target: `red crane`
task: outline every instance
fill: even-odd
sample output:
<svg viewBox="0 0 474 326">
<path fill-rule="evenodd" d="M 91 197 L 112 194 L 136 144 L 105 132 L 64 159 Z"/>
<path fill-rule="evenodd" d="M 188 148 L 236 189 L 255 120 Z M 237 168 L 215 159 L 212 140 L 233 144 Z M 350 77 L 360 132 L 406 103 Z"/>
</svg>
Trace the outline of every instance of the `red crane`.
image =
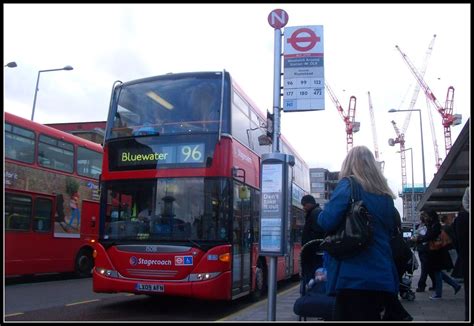
<svg viewBox="0 0 474 326">
<path fill-rule="evenodd" d="M 423 77 L 414 66 L 409 59 L 406 54 L 402 52 L 402 51 L 397 44 L 396 47 L 397 49 L 415 77 L 418 83 L 425 93 L 426 97 L 433 103 L 436 109 L 440 114 L 442 118 L 442 122 L 444 129 L 445 146 L 446 154 L 447 155 L 452 145 L 451 138 L 451 125 L 456 125 L 462 123 L 462 116 L 459 114 L 453 114 L 453 105 L 454 89 L 451 85 L 448 89 L 444 108 L 441 104 L 440 104 L 431 90 L 427 84 L 424 80 Z"/>
<path fill-rule="evenodd" d="M 345 124 L 346 128 L 346 132 L 347 152 L 353 147 L 353 133 L 358 132 L 360 128 L 360 123 L 355 121 L 356 100 L 356 96 L 351 96 L 349 102 L 348 113 L 346 114 L 343 109 L 337 98 L 327 82 L 326 83 L 326 88 L 332 100 L 341 116 Z"/>
<path fill-rule="evenodd" d="M 405 149 L 405 133 L 407 129 L 409 124 L 412 111 L 408 111 L 403 124 L 402 130 L 399 130 L 395 122 L 396 121 L 392 121 L 393 127 L 398 138 L 388 140 L 388 144 L 393 147 L 396 143 L 400 143 L 400 161 L 402 169 L 402 192 L 400 193 L 404 194 L 404 190 L 407 186 L 406 158 Z M 436 36 L 436 33 L 428 46 L 428 50 L 426 52 L 422 67 L 421 68 L 421 77 L 425 76 L 426 69 L 428 66 L 428 59 L 430 58 Z M 413 93 L 408 110 L 413 110 L 415 106 L 418 95 L 420 92 L 420 85 L 416 83 Z M 403 215 L 408 217 L 408 210 L 407 199 L 402 194 L 403 201 Z M 437 145 L 435 141 L 435 150 L 437 153 Z M 421 120 L 421 113 L 420 118 Z"/>
<path fill-rule="evenodd" d="M 398 137 L 394 139 L 390 138 L 388 142 L 390 146 L 394 146 L 398 142 L 400 145 L 401 166 L 402 176 L 402 193 L 407 185 L 406 164 L 405 145 L 404 147 L 405 141 L 404 137 L 410 121 L 412 111 L 407 113 L 403 126 L 401 130 L 399 130 L 395 122 L 396 121 L 392 121 L 393 126 Z M 424 77 L 427 67 L 428 63 L 428 59 L 430 58 L 436 36 L 436 33 L 432 39 L 425 54 L 425 56 L 421 70 L 421 76 Z M 416 83 L 413 93 L 408 110 L 413 110 L 417 100 L 418 94 L 419 96 L 420 86 Z M 437 145 L 436 140 L 434 137 L 435 153 L 437 153 Z M 433 133 L 431 134 L 435 137 Z M 432 127 L 432 132 L 433 130 L 433 126 Z"/>
<path fill-rule="evenodd" d="M 442 160 L 439 156 L 438 145 L 436 135 L 434 128 L 433 118 L 431 113 L 430 106 L 430 102 L 428 98 L 426 98 L 426 102 L 429 114 L 428 115 L 429 120 L 430 124 L 430 130 L 431 132 L 434 149 L 435 159 L 435 165 L 437 170 L 439 170 L 440 166 L 441 166 Z"/>
</svg>

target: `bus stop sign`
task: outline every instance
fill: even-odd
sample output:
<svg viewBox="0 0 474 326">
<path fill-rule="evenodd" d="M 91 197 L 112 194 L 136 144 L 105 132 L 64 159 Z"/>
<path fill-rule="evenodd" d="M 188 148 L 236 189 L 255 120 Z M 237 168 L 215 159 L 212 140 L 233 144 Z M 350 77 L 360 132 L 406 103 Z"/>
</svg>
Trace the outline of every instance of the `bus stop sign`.
<svg viewBox="0 0 474 326">
<path fill-rule="evenodd" d="M 279 9 L 275 9 L 269 14 L 268 19 L 269 24 L 275 29 L 280 29 L 285 26 L 288 22 L 288 15 L 285 10 Z"/>
</svg>

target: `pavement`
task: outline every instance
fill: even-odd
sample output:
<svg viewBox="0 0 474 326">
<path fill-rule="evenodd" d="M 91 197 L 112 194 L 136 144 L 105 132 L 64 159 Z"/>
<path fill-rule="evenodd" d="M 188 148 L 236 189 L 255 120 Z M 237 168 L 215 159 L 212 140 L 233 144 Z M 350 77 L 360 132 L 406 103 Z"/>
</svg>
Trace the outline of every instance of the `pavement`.
<svg viewBox="0 0 474 326">
<path fill-rule="evenodd" d="M 414 301 L 408 301 L 401 298 L 401 303 L 414 319 L 413 322 L 437 321 L 442 322 L 464 322 L 464 287 L 455 295 L 452 287 L 446 283 L 443 283 L 443 295 L 441 300 L 430 300 L 429 297 L 434 292 L 428 291 L 417 293 Z M 276 322 L 284 321 L 285 322 L 291 321 L 298 322 L 298 316 L 293 311 L 293 304 L 299 296 L 299 283 L 278 294 L 276 300 Z M 238 312 L 224 318 L 219 321 L 227 322 L 269 321 L 268 316 L 268 298 L 254 304 Z M 413 273 L 412 286 L 412 290 L 415 291 L 420 274 L 420 267 Z M 307 317 L 307 321 L 316 321 L 319 319 Z M 431 284 L 429 278 L 427 284 Z"/>
</svg>

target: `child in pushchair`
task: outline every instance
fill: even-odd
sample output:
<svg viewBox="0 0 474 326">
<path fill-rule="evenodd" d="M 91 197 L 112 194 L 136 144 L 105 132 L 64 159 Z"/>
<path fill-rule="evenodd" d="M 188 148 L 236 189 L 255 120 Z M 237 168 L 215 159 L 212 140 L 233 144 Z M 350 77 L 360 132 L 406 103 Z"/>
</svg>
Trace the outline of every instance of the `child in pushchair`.
<svg viewBox="0 0 474 326">
<path fill-rule="evenodd" d="M 415 254 L 409 246 L 407 243 L 404 249 L 404 253 L 400 259 L 396 261 L 396 265 L 399 277 L 399 293 L 401 298 L 410 301 L 414 301 L 416 296 L 414 291 L 412 291 L 411 286 L 414 271 L 418 268 L 418 263 Z"/>
<path fill-rule="evenodd" d="M 299 316 L 300 321 L 302 318 L 313 317 L 324 320 L 332 320 L 335 304 L 335 297 L 328 296 L 326 293 L 326 285 L 325 270 L 323 267 L 323 252 L 318 248 L 323 239 L 316 239 L 310 241 L 303 246 L 300 255 L 300 292 L 301 296 L 295 301 L 294 307 L 294 313 Z"/>
</svg>

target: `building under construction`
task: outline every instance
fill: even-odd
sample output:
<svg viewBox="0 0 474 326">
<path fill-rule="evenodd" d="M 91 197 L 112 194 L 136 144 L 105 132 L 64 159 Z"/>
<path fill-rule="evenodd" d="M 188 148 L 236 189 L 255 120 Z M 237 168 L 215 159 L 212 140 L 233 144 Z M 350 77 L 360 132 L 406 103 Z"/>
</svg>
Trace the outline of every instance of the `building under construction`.
<svg viewBox="0 0 474 326">
<path fill-rule="evenodd" d="M 315 198 L 316 202 L 320 204 L 321 208 L 324 208 L 325 203 L 327 203 L 332 193 L 337 186 L 338 180 L 339 172 L 330 172 L 329 170 L 322 168 L 310 168 L 310 189 L 311 195 Z"/>
<path fill-rule="evenodd" d="M 405 186 L 399 194 L 400 198 L 402 198 L 403 206 L 402 223 L 419 223 L 419 212 L 416 211 L 416 208 L 424 193 L 424 189 L 423 186 L 416 186 L 412 188 L 411 186 Z"/>
</svg>

